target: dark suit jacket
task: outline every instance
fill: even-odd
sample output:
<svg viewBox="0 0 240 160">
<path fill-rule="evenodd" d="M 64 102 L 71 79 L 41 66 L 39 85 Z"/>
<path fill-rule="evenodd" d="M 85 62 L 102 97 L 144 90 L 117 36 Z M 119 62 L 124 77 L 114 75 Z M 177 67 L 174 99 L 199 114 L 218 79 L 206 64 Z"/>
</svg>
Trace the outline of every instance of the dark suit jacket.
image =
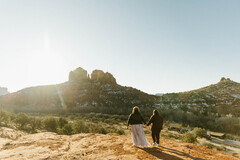
<svg viewBox="0 0 240 160">
<path fill-rule="evenodd" d="M 159 131 L 163 129 L 163 118 L 161 116 L 157 115 L 152 115 L 149 120 L 147 124 L 148 127 L 151 123 L 152 124 L 151 129 L 152 130 L 157 130 L 155 131 L 159 130 Z"/>
</svg>

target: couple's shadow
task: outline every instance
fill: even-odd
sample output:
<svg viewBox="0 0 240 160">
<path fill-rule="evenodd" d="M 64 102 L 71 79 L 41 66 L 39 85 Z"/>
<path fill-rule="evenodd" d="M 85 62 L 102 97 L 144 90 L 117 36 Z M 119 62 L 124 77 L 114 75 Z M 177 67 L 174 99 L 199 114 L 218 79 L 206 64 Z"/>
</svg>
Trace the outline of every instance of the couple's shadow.
<svg viewBox="0 0 240 160">
<path fill-rule="evenodd" d="M 183 160 L 183 158 L 180 158 L 176 156 L 166 153 L 167 152 L 169 152 L 173 154 L 178 155 L 185 158 L 189 158 L 195 160 L 205 160 L 201 158 L 197 158 L 183 152 L 176 150 L 161 146 L 159 147 L 144 148 L 136 147 L 158 158 L 164 160 Z"/>
</svg>

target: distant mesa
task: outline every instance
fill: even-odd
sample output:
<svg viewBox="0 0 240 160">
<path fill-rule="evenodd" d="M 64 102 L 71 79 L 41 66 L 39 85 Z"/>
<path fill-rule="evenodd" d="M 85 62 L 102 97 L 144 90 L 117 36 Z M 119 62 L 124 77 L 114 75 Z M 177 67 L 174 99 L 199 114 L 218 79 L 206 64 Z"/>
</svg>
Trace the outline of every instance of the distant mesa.
<svg viewBox="0 0 240 160">
<path fill-rule="evenodd" d="M 7 88 L 3 87 L 0 87 L 0 96 L 5 95 L 9 93 Z"/>
<path fill-rule="evenodd" d="M 113 84 L 117 84 L 116 81 L 116 80 L 112 74 L 107 72 L 105 73 L 101 70 L 94 70 L 91 75 L 91 79 L 89 76 L 87 72 L 87 71 L 80 67 L 76 69 L 75 70 L 70 72 L 69 75 L 69 81 L 85 81 L 90 80 L 103 83 Z"/>
<path fill-rule="evenodd" d="M 220 82 L 227 81 L 231 81 L 230 78 L 228 78 L 222 77 L 220 80 Z"/>
</svg>

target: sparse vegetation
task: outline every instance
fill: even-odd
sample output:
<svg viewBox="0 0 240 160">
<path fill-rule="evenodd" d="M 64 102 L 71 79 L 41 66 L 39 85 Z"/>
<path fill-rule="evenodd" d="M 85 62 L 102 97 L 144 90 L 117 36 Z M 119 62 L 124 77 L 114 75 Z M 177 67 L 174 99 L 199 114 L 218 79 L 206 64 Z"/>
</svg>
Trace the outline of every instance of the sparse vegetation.
<svg viewBox="0 0 240 160">
<path fill-rule="evenodd" d="M 26 114 L 22 113 L 21 113 L 17 114 L 17 115 L 15 119 L 15 122 L 20 125 L 20 128 L 24 128 L 25 125 L 29 122 L 29 118 Z"/>
<path fill-rule="evenodd" d="M 23 113 L 16 114 L 6 111 L 0 110 L 0 126 L 5 126 L 12 128 L 17 128 L 26 132 L 31 133 L 46 131 L 55 132 L 59 134 L 69 135 L 73 134 L 84 133 L 102 133 L 100 134 L 115 133 L 121 135 L 125 134 L 124 130 L 116 126 L 123 123 L 123 118 L 125 122 L 127 120 L 122 115 L 119 119 L 117 115 L 111 115 L 99 113 L 95 113 L 76 115 L 72 115 L 64 117 L 60 116 L 61 117 L 55 116 L 39 117 L 29 116 Z"/>
<path fill-rule="evenodd" d="M 193 134 L 197 139 L 197 137 L 202 138 L 207 136 L 207 131 L 205 129 L 199 128 L 194 128 L 193 130 Z"/>
<path fill-rule="evenodd" d="M 82 120 L 76 120 L 73 124 L 73 129 L 75 134 L 78 133 L 89 133 L 90 131 L 90 130 L 86 123 Z"/>
<path fill-rule="evenodd" d="M 205 146 L 211 149 L 215 149 L 219 151 L 227 151 L 227 148 L 225 146 L 221 145 L 220 146 L 209 143 L 204 143 L 203 146 Z"/>
<path fill-rule="evenodd" d="M 195 136 L 189 132 L 186 132 L 184 135 L 183 140 L 184 142 L 189 143 L 193 143 L 197 142 L 197 140 Z"/>
<path fill-rule="evenodd" d="M 56 132 L 57 130 L 57 122 L 56 118 L 52 117 L 46 117 L 43 121 L 44 128 L 48 131 L 52 132 Z"/>
<path fill-rule="evenodd" d="M 62 129 L 62 133 L 66 135 L 71 135 L 73 133 L 73 129 L 71 124 L 67 123 L 69 124 L 65 124 Z"/>
</svg>

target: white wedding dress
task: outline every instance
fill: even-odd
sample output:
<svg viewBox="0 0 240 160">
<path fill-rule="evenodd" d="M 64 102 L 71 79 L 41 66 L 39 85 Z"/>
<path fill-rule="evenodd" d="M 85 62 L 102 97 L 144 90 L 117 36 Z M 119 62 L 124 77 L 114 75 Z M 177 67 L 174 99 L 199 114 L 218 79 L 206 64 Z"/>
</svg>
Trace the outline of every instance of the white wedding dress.
<svg viewBox="0 0 240 160">
<path fill-rule="evenodd" d="M 135 125 L 131 125 L 131 134 L 133 142 L 133 145 L 136 146 L 149 147 L 150 145 L 150 144 L 147 140 L 145 136 L 145 134 L 143 130 L 142 124 L 139 124 Z"/>
</svg>

